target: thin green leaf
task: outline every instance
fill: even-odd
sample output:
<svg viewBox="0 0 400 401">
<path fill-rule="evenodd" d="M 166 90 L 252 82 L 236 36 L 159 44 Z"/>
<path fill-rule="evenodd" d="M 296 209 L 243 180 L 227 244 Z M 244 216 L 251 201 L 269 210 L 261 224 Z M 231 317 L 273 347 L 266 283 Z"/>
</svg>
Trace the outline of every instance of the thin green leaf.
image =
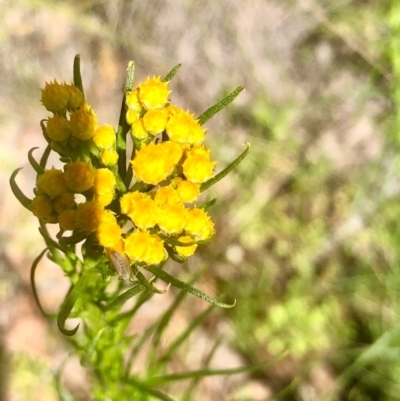
<svg viewBox="0 0 400 401">
<path fill-rule="evenodd" d="M 158 363 L 165 363 L 175 354 L 178 349 L 195 329 L 202 324 L 214 308 L 214 305 L 210 305 L 209 307 L 194 319 L 179 337 L 173 342 L 159 359 Z"/>
<path fill-rule="evenodd" d="M 39 263 L 46 251 L 48 251 L 48 250 L 47 246 L 35 259 L 31 267 L 30 274 L 30 281 L 33 294 L 35 300 L 38 307 L 40 311 L 45 317 L 49 317 L 51 315 L 47 313 L 46 313 L 43 308 L 39 299 L 39 297 L 37 291 L 35 280 L 35 272 L 37 267 Z"/>
<path fill-rule="evenodd" d="M 99 342 L 101 338 L 107 327 L 104 327 L 100 329 L 87 346 L 85 352 L 85 353 L 81 359 L 81 362 L 82 366 L 86 367 L 90 367 L 91 365 L 91 359 L 94 354 L 95 354 L 97 345 Z"/>
<path fill-rule="evenodd" d="M 250 148 L 250 144 L 246 144 L 246 149 L 229 165 L 226 168 L 210 179 L 202 184 L 201 184 L 200 188 L 200 192 L 202 192 L 215 184 L 223 178 L 239 165 L 242 162 L 249 152 Z"/>
<path fill-rule="evenodd" d="M 271 366 L 280 360 L 276 358 L 272 361 L 267 361 L 262 363 L 249 366 L 240 367 L 236 368 L 220 369 L 216 370 L 206 369 L 202 369 L 195 371 L 190 371 L 168 375 L 159 376 L 153 378 L 148 381 L 148 384 L 153 386 L 162 384 L 173 381 L 190 379 L 195 378 L 208 376 L 225 375 L 231 375 L 256 371 Z"/>
<path fill-rule="evenodd" d="M 200 125 L 202 125 L 217 113 L 231 103 L 240 93 L 240 92 L 245 88 L 241 86 L 237 88 L 222 100 L 216 104 L 212 106 L 201 114 L 198 118 Z"/>
<path fill-rule="evenodd" d="M 162 290 L 158 288 L 152 283 L 146 279 L 146 278 L 140 271 L 136 266 L 133 266 L 133 272 L 136 277 L 142 285 L 148 289 L 149 291 L 160 294 L 164 294 L 168 291 L 169 287 L 169 285 L 166 289 Z"/>
<path fill-rule="evenodd" d="M 33 151 L 37 149 L 38 149 L 38 147 L 34 147 L 30 149 L 28 153 L 28 159 L 31 165 L 38 175 L 43 174 L 44 172 L 44 170 L 38 162 L 34 159 L 33 155 Z"/>
<path fill-rule="evenodd" d="M 181 64 L 178 64 L 161 80 L 164 82 L 171 81 L 177 73 L 179 70 L 181 66 Z"/>
<path fill-rule="evenodd" d="M 79 323 L 74 329 L 66 329 L 65 326 L 66 321 L 76 302 L 79 297 L 79 292 L 75 290 L 77 284 L 72 287 L 63 302 L 60 310 L 57 316 L 57 323 L 58 327 L 62 334 L 67 336 L 71 336 L 75 335 L 80 325 Z"/>
<path fill-rule="evenodd" d="M 60 245 L 67 246 L 76 244 L 86 239 L 87 238 L 87 234 L 82 231 L 75 231 L 71 236 L 65 237 L 60 236 L 59 239 Z"/>
<path fill-rule="evenodd" d="M 61 376 L 67 362 L 70 357 L 69 355 L 60 365 L 55 374 L 55 378 L 56 390 L 58 394 L 60 401 L 74 401 L 74 398 L 69 392 L 63 385 L 61 382 Z"/>
<path fill-rule="evenodd" d="M 45 150 L 41 158 L 40 162 L 40 166 L 44 169 L 45 169 L 47 164 L 48 158 L 51 152 L 51 147 L 52 146 L 48 145 Z"/>
<path fill-rule="evenodd" d="M 217 198 L 214 198 L 209 201 L 206 202 L 202 205 L 198 207 L 201 209 L 205 209 L 205 210 L 212 206 L 217 202 Z"/>
<path fill-rule="evenodd" d="M 125 292 L 120 295 L 114 300 L 104 307 L 104 310 L 107 311 L 112 310 L 118 308 L 124 304 L 127 300 L 143 291 L 145 288 L 143 285 L 139 284 L 135 284 L 134 286 Z"/>
<path fill-rule="evenodd" d="M 235 306 L 236 300 L 231 304 L 227 304 L 216 300 L 208 295 L 186 283 L 179 280 L 170 275 L 163 270 L 155 266 L 148 266 L 145 268 L 159 278 L 172 285 L 183 290 L 192 294 L 199 298 L 204 300 L 210 304 L 224 308 L 231 308 Z"/>
<path fill-rule="evenodd" d="M 82 93 L 85 98 L 84 91 L 81 74 L 80 67 L 80 54 L 77 54 L 74 59 L 73 68 L 73 78 L 74 84 Z"/>
<path fill-rule="evenodd" d="M 172 238 L 169 237 L 160 233 L 157 235 L 167 243 L 171 245 L 176 246 L 185 247 L 194 245 L 199 243 L 199 241 L 193 241 L 186 243 L 180 241 L 176 239 Z"/>
<path fill-rule="evenodd" d="M 160 400 L 165 401 L 174 401 L 174 399 L 158 390 L 154 389 L 140 381 L 132 377 L 128 377 L 130 378 L 125 381 L 128 383 L 133 387 L 140 390 L 142 392 L 143 392 L 147 393 Z"/>
<path fill-rule="evenodd" d="M 127 77 L 125 83 L 124 92 L 125 94 L 133 89 L 133 85 L 135 73 L 135 62 L 132 60 L 130 60 L 128 64 L 127 71 Z"/>
<path fill-rule="evenodd" d="M 31 204 L 32 200 L 25 196 L 16 183 L 15 179 L 18 173 L 22 168 L 17 168 L 12 174 L 10 178 L 10 184 L 12 191 L 14 195 L 25 208 L 31 211 Z"/>
</svg>

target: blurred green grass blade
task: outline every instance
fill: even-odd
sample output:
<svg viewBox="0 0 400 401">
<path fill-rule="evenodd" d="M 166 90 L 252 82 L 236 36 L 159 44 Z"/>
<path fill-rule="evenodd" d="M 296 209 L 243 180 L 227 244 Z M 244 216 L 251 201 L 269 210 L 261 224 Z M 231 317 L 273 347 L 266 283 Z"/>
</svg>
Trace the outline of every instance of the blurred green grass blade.
<svg viewBox="0 0 400 401">
<path fill-rule="evenodd" d="M 169 361 L 169 360 L 195 329 L 202 324 L 214 308 L 214 305 L 210 305 L 210 306 L 193 320 L 186 329 L 170 346 L 163 354 L 159 359 L 157 363 L 165 363 Z"/>
<path fill-rule="evenodd" d="M 241 86 L 237 88 L 222 100 L 202 113 L 198 118 L 199 124 L 202 125 L 210 119 L 217 113 L 228 105 L 239 95 L 242 90 L 245 88 Z"/>
<path fill-rule="evenodd" d="M 152 273 L 159 278 L 172 285 L 183 290 L 192 294 L 199 298 L 204 300 L 210 304 L 224 308 L 231 308 L 236 305 L 236 299 L 233 304 L 228 304 L 218 301 L 199 290 L 193 287 L 187 283 L 185 283 L 175 278 L 156 266 L 146 266 L 146 269 Z"/>
<path fill-rule="evenodd" d="M 246 149 L 229 165 L 223 170 L 209 180 L 200 185 L 200 192 L 202 192 L 215 184 L 223 178 L 239 165 L 244 159 L 246 157 L 250 150 L 250 144 L 246 144 Z"/>
<path fill-rule="evenodd" d="M 84 367 L 91 367 L 91 357 L 95 354 L 97 346 L 107 327 L 104 327 L 99 330 L 86 347 L 85 352 L 81 359 L 81 365 Z"/>
<path fill-rule="evenodd" d="M 52 316 L 51 315 L 45 312 L 41 304 L 37 291 L 35 280 L 35 275 L 36 269 L 39 263 L 43 256 L 48 250 L 47 246 L 35 259 L 31 267 L 30 274 L 30 281 L 33 294 L 36 303 L 41 313 L 46 317 Z"/>
<path fill-rule="evenodd" d="M 134 274 L 141 284 L 150 291 L 159 294 L 163 294 L 167 291 L 164 290 L 161 290 L 158 288 L 152 283 L 146 279 L 146 278 L 139 270 L 136 266 L 133 266 Z"/>
<path fill-rule="evenodd" d="M 28 159 L 31 165 L 38 175 L 43 174 L 44 172 L 44 170 L 40 164 L 34 159 L 33 155 L 33 151 L 34 151 L 39 148 L 38 147 L 34 147 L 30 149 L 28 153 Z"/>
<path fill-rule="evenodd" d="M 60 401 L 74 401 L 74 397 L 71 394 L 64 386 L 61 381 L 61 376 L 67 362 L 70 357 L 68 355 L 60 365 L 57 370 L 54 377 L 56 390 Z"/>
<path fill-rule="evenodd" d="M 164 82 L 171 81 L 177 73 L 179 70 L 181 66 L 181 64 L 178 64 L 161 80 Z"/>
<path fill-rule="evenodd" d="M 83 86 L 81 73 L 80 66 L 80 54 L 77 54 L 74 59 L 73 66 L 73 79 L 74 85 L 82 92 L 84 99 L 85 97 L 84 90 Z"/>
<path fill-rule="evenodd" d="M 30 211 L 31 211 L 31 206 L 30 206 L 32 201 L 27 197 L 25 195 L 20 189 L 16 183 L 15 179 L 18 173 L 22 168 L 17 168 L 12 174 L 9 181 L 10 183 L 11 188 L 14 195 L 24 207 Z"/>
<path fill-rule="evenodd" d="M 169 382 L 180 380 L 184 380 L 196 378 L 200 378 L 208 376 L 230 375 L 253 372 L 265 368 L 269 367 L 276 363 L 280 359 L 275 359 L 272 361 L 267 361 L 262 363 L 249 366 L 235 368 L 221 369 L 216 370 L 208 369 L 202 369 L 195 371 L 190 371 L 168 375 L 165 375 L 152 378 L 149 382 L 152 385 L 158 385 L 163 384 Z"/>
<path fill-rule="evenodd" d="M 125 382 L 130 384 L 133 387 L 141 391 L 142 392 L 147 393 L 160 400 L 165 401 L 176 401 L 169 396 L 158 390 L 154 389 L 133 377 L 129 377 L 129 379 L 126 379 Z"/>
<path fill-rule="evenodd" d="M 62 303 L 60 310 L 57 316 L 57 325 L 61 333 L 67 336 L 71 336 L 75 335 L 80 325 L 79 323 L 75 328 L 71 329 L 65 329 L 66 320 L 67 320 L 79 296 L 76 285 L 72 287 Z"/>
</svg>

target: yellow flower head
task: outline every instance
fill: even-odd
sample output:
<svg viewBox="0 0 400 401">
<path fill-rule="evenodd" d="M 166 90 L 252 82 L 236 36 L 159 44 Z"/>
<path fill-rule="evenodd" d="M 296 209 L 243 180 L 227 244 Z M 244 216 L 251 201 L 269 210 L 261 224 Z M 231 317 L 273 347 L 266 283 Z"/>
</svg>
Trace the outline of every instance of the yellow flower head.
<svg viewBox="0 0 400 401">
<path fill-rule="evenodd" d="M 154 195 L 154 199 L 157 204 L 161 207 L 165 205 L 172 204 L 181 204 L 182 202 L 180 197 L 178 193 L 174 187 L 170 185 L 158 188 Z"/>
<path fill-rule="evenodd" d="M 164 131 L 167 123 L 168 117 L 167 111 L 164 109 L 153 109 L 148 111 L 143 117 L 143 124 L 144 128 L 148 133 L 152 135 L 156 135 Z"/>
<path fill-rule="evenodd" d="M 206 181 L 212 177 L 214 167 L 216 163 L 211 161 L 210 160 L 209 151 L 202 146 L 198 146 L 191 149 L 186 152 L 186 158 L 182 165 L 184 174 L 187 179 L 192 182 L 200 184 Z"/>
<path fill-rule="evenodd" d="M 65 171 L 64 175 L 67 186 L 70 190 L 76 193 L 80 193 L 85 191 L 93 187 L 96 175 L 96 171 L 89 162 L 78 161 L 67 164 L 64 167 Z"/>
<path fill-rule="evenodd" d="M 126 98 L 125 100 L 127 108 L 133 110 L 138 114 L 140 114 L 143 108 L 141 103 L 139 99 L 139 93 L 138 89 L 134 89 L 136 90 L 131 91 L 126 94 Z"/>
<path fill-rule="evenodd" d="M 193 115 L 183 110 L 179 110 L 172 113 L 169 118 L 168 122 L 166 126 L 166 131 L 171 141 L 177 142 L 183 144 L 187 143 L 190 144 L 199 144 L 204 140 L 205 132 L 201 127 L 198 121 L 194 117 Z"/>
<path fill-rule="evenodd" d="M 143 230 L 148 229 L 153 227 L 157 224 L 158 212 L 158 207 L 154 200 L 150 196 L 146 194 L 141 194 L 141 197 L 133 195 L 135 193 L 131 193 L 131 200 L 130 209 L 128 213 L 126 213 L 131 219 L 134 224 L 139 228 Z"/>
<path fill-rule="evenodd" d="M 163 242 L 158 236 L 150 234 L 149 232 L 138 230 L 128 236 L 125 240 L 125 252 L 130 259 L 135 262 L 142 262 L 148 265 L 156 265 L 162 262 L 167 258 L 167 254 L 164 248 Z"/>
<path fill-rule="evenodd" d="M 76 224 L 78 228 L 86 232 L 95 232 L 98 228 L 100 224 L 103 219 L 105 211 L 103 206 L 99 203 L 95 201 L 89 201 L 79 205 L 77 210 L 76 217 Z"/>
<path fill-rule="evenodd" d="M 51 197 L 55 197 L 61 194 L 66 191 L 66 184 L 65 177 L 64 173 L 60 170 L 53 168 L 46 171 L 42 174 L 38 176 L 37 181 L 37 187 L 40 192 L 45 194 Z"/>
<path fill-rule="evenodd" d="M 183 231 L 185 227 L 186 221 L 186 216 L 185 209 L 182 205 L 178 204 L 168 204 L 163 206 L 159 213 L 158 220 L 158 225 L 165 233 L 170 234 L 177 234 Z"/>
<path fill-rule="evenodd" d="M 196 201 L 199 196 L 200 192 L 200 184 L 197 184 L 190 181 L 184 180 L 179 177 L 177 177 L 172 180 L 172 183 L 176 189 L 177 192 L 182 202 L 187 203 Z"/>
<path fill-rule="evenodd" d="M 194 254 L 197 247 L 197 243 L 189 246 L 175 246 L 175 249 L 179 256 L 186 258 L 193 255 Z M 183 243 L 189 243 L 193 242 L 193 240 L 190 236 L 184 235 L 186 236 L 182 236 L 178 237 L 178 241 L 182 242 Z"/>
<path fill-rule="evenodd" d="M 116 180 L 115 176 L 109 169 L 105 168 L 103 168 L 95 170 L 94 189 L 95 193 L 98 194 L 103 194 L 109 192 L 113 192 L 115 188 L 116 184 Z"/>
<path fill-rule="evenodd" d="M 160 77 L 156 77 L 152 78 L 149 78 L 143 83 L 139 85 L 139 98 L 141 102 L 147 110 L 162 108 L 166 104 L 168 100 L 168 96 L 171 91 L 167 87 L 169 82 L 162 82 Z"/>
<path fill-rule="evenodd" d="M 140 140 L 145 139 L 149 136 L 149 134 L 145 129 L 143 123 L 143 119 L 139 118 L 141 119 L 139 119 L 132 123 L 131 132 L 132 136 L 135 138 Z"/>
<path fill-rule="evenodd" d="M 122 229 L 118 224 L 115 216 L 110 213 L 106 213 L 111 215 L 112 217 L 108 216 L 101 221 L 99 225 L 96 233 L 99 243 L 103 246 L 107 248 L 116 246 L 121 240 L 122 236 Z"/>
<path fill-rule="evenodd" d="M 94 135 L 97 129 L 98 125 L 97 121 L 97 117 L 92 108 L 86 103 L 82 103 L 78 110 L 71 113 L 70 124 L 73 136 L 81 140 L 86 140 L 91 139 Z"/>
<path fill-rule="evenodd" d="M 63 193 L 62 193 L 53 200 L 53 206 L 54 210 L 58 213 L 61 213 L 66 210 L 69 209 L 73 208 L 76 204 L 73 193 L 65 192 Z"/>
<path fill-rule="evenodd" d="M 131 125 L 135 122 L 140 118 L 140 113 L 139 113 L 135 110 L 131 109 L 127 109 L 129 110 L 126 113 L 126 120 L 129 125 Z"/>
<path fill-rule="evenodd" d="M 106 192 L 101 194 L 95 194 L 95 197 L 94 195 L 93 200 L 97 201 L 99 203 L 104 207 L 108 205 L 113 201 L 115 194 L 114 190 L 110 192 Z"/>
<path fill-rule="evenodd" d="M 77 211 L 73 209 L 67 209 L 60 213 L 58 220 L 60 227 L 60 229 L 65 230 L 72 230 L 76 229 L 76 219 Z"/>
<path fill-rule="evenodd" d="M 156 185 L 170 176 L 180 160 L 182 156 L 182 149 L 178 144 L 171 142 L 165 142 L 156 144 L 151 143 L 148 145 L 144 146 L 136 153 L 135 157 L 131 163 L 137 179 L 146 183 Z"/>
<path fill-rule="evenodd" d="M 78 88 L 74 85 L 65 85 L 66 88 L 68 92 L 69 98 L 67 106 L 68 111 L 72 111 L 80 107 L 84 100 L 84 98 L 83 94 L 79 88 Z"/>
<path fill-rule="evenodd" d="M 126 215 L 128 215 L 133 212 L 137 202 L 141 200 L 141 199 L 146 195 L 137 191 L 133 191 L 135 192 L 130 192 L 122 196 L 120 200 L 121 212 Z"/>
<path fill-rule="evenodd" d="M 38 195 L 33 198 L 31 205 L 31 210 L 33 214 L 37 217 L 41 219 L 45 219 L 50 217 L 52 213 L 53 209 L 52 203 L 50 198 L 44 195 Z"/>
<path fill-rule="evenodd" d="M 66 109 L 69 99 L 69 94 L 68 90 L 64 84 L 60 84 L 55 80 L 54 82 L 46 83 L 45 88 L 41 90 L 42 94 L 41 99 L 44 106 L 47 110 L 56 113 L 62 112 Z"/>
<path fill-rule="evenodd" d="M 55 141 L 60 142 L 64 141 L 69 138 L 71 134 L 71 130 L 69 121 L 64 117 L 57 115 L 53 115 L 55 116 L 49 118 L 47 123 L 46 130 L 47 135 L 50 139 Z"/>
<path fill-rule="evenodd" d="M 196 240 L 200 241 L 204 241 L 212 237 L 215 233 L 214 224 L 211 219 L 208 215 L 203 209 L 194 208 L 186 210 L 186 218 L 185 231 L 192 236 Z"/>
<path fill-rule="evenodd" d="M 119 156 L 117 151 L 115 149 L 111 148 L 107 149 L 106 149 L 101 153 L 100 158 L 101 161 L 105 166 L 110 167 L 115 166 L 118 161 Z"/>
<path fill-rule="evenodd" d="M 115 144 L 116 138 L 116 134 L 114 129 L 113 126 L 112 126 L 108 124 L 104 124 L 97 129 L 93 137 L 93 141 L 98 148 L 103 149 L 107 149 L 111 147 Z"/>
</svg>

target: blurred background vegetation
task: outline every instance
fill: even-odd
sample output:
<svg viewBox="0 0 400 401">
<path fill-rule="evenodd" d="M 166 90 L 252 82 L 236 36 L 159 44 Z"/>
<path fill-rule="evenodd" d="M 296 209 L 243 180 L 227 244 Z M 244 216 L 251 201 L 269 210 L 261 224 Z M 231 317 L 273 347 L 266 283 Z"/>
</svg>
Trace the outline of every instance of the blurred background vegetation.
<svg viewBox="0 0 400 401">
<path fill-rule="evenodd" d="M 240 84 L 247 88 L 234 103 L 207 123 L 207 143 L 220 170 L 244 149 L 244 142 L 252 143 L 251 153 L 239 168 L 210 191 L 219 201 L 210 211 L 218 227 L 215 241 L 200 250 L 197 257 L 181 269 L 182 277 L 205 266 L 209 267 L 197 286 L 215 295 L 223 293 L 238 300 L 234 310 L 214 311 L 192 337 L 170 371 L 192 369 L 217 339 L 220 346 L 210 365 L 223 368 L 271 360 L 271 367 L 249 374 L 205 379 L 191 399 L 213 401 L 318 400 L 400 400 L 400 224 L 400 178 L 399 174 L 400 128 L 400 3 L 396 0 L 227 0 L 200 2 L 192 1 L 0 0 L 0 181 L 3 194 L 0 198 L 0 400 L 57 400 L 52 376 L 70 350 L 54 325 L 43 320 L 33 304 L 29 283 L 29 265 L 43 247 L 36 220 L 13 198 L 7 181 L 14 168 L 26 166 L 18 181 L 28 196 L 32 194 L 34 175 L 27 163 L 26 152 L 33 146 L 45 147 L 38 122 L 48 116 L 39 103 L 40 89 L 50 79 L 71 81 L 73 56 L 80 52 L 85 92 L 101 123 L 117 123 L 126 66 L 130 58 L 136 61 L 136 83 L 149 75 L 164 75 L 177 63 L 184 64 L 171 85 L 174 102 L 199 114 Z M 46 261 L 39 269 L 38 286 L 45 305 L 54 312 L 68 285 L 57 267 Z M 90 399 L 90 377 L 72 360 L 63 380 L 77 401 Z M 191 297 L 179 313 L 179 327 L 184 327 L 203 305 Z M 159 304 L 151 302 L 136 325 L 136 330 L 155 318 Z M 177 291 L 165 296 L 175 298 Z"/>
</svg>

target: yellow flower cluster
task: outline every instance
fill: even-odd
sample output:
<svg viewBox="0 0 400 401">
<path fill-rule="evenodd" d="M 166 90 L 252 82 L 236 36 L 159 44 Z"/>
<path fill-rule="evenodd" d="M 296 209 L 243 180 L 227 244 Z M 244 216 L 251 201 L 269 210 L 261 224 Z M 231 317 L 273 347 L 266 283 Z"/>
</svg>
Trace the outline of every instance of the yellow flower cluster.
<svg viewBox="0 0 400 401">
<path fill-rule="evenodd" d="M 63 169 L 48 169 L 38 175 L 34 198 L 31 203 L 31 211 L 46 223 L 60 223 L 61 234 L 68 230 L 94 237 L 108 254 L 118 253 L 129 259 L 131 264 L 144 265 L 157 265 L 166 260 L 171 252 L 183 260 L 193 254 L 199 244 L 209 240 L 215 233 L 214 225 L 206 211 L 195 204 L 200 194 L 200 185 L 212 177 L 215 163 L 210 159 L 210 151 L 203 146 L 205 131 L 193 115 L 170 103 L 168 84 L 158 77 L 148 79 L 126 94 L 126 120 L 131 127 L 134 149 L 131 167 L 136 183 L 126 182 L 117 187 L 120 167 L 115 128 L 107 124 L 99 126 L 95 112 L 84 99 L 83 93 L 74 85 L 48 83 L 42 91 L 42 103 L 53 115 L 49 117 L 45 126 L 45 136 L 53 150 L 59 153 L 65 163 Z M 80 194 L 80 202 L 76 194 Z M 127 175 L 124 170 L 122 177 Z"/>
</svg>

